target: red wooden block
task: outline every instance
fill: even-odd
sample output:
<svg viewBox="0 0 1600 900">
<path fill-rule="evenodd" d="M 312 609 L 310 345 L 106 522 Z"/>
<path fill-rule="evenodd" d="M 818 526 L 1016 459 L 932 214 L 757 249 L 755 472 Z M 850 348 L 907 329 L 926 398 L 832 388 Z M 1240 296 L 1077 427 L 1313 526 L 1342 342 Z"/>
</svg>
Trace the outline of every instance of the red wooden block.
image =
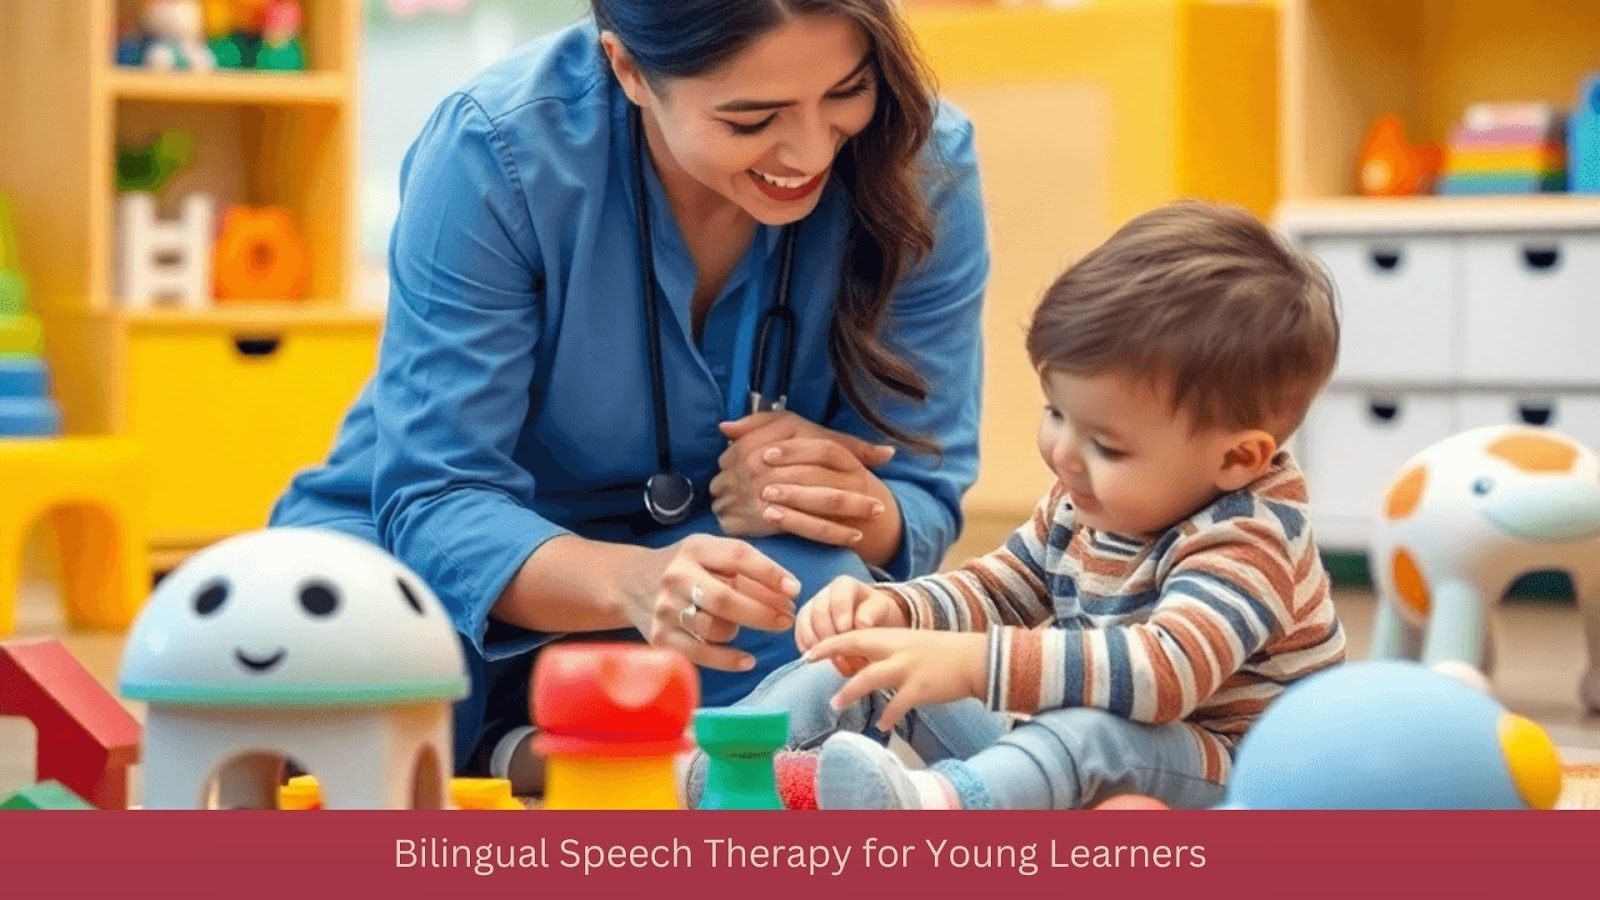
<svg viewBox="0 0 1600 900">
<path fill-rule="evenodd" d="M 37 734 L 36 781 L 56 780 L 100 809 L 126 809 L 128 797 L 127 768 L 139 760 L 142 731 L 138 723 L 56 639 L 39 639 L 0 643 L 0 716 L 19 716 L 32 722 Z"/>
</svg>

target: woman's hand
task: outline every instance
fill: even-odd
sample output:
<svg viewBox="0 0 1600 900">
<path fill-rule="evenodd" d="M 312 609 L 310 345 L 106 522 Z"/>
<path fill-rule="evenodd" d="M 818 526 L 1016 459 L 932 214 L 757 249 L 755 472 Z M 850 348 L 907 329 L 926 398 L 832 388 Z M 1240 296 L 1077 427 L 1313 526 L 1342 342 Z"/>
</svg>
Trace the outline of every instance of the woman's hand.
<svg viewBox="0 0 1600 900">
<path fill-rule="evenodd" d="M 833 636 L 864 628 L 904 628 L 910 625 L 896 601 L 888 594 L 850 577 L 838 577 L 802 607 L 796 621 L 795 636 L 798 649 L 805 653 L 817 644 Z M 854 676 L 866 663 L 866 659 L 833 657 L 831 661 L 838 672 L 845 677 Z"/>
<path fill-rule="evenodd" d="M 825 544 L 858 548 L 868 536 L 889 536 L 886 523 L 878 522 L 891 512 L 892 494 L 869 469 L 887 462 L 896 452 L 892 446 L 870 444 L 854 436 L 827 429 L 790 412 L 755 414 L 720 426 L 732 443 L 719 460 L 720 473 L 711 482 L 712 509 L 726 533 L 750 538 L 787 532 Z M 892 547 L 887 555 L 892 556 L 899 540 L 898 509 L 893 510 Z"/>
<path fill-rule="evenodd" d="M 757 662 L 750 654 L 725 646 L 743 626 L 766 631 L 781 631 L 794 625 L 794 599 L 801 587 L 796 578 L 743 540 L 694 534 L 668 547 L 644 552 L 627 581 L 633 586 L 627 596 L 629 620 L 652 645 L 676 648 L 697 665 L 725 671 L 748 671 Z"/>
<path fill-rule="evenodd" d="M 908 711 L 919 706 L 985 696 L 987 689 L 987 634 L 966 632 L 934 632 L 908 629 L 874 628 L 852 631 L 826 639 L 805 652 L 806 660 L 865 660 L 867 664 L 851 677 L 830 701 L 835 710 L 845 709 L 874 691 L 884 690 L 893 693 L 875 727 L 887 731 L 900 722 Z"/>
</svg>

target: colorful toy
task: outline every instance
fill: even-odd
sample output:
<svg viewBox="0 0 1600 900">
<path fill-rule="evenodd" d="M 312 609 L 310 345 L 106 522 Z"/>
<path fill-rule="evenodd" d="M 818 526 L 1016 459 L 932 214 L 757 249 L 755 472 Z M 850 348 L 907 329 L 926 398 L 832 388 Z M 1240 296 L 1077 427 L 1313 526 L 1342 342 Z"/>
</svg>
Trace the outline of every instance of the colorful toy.
<svg viewBox="0 0 1600 900">
<path fill-rule="evenodd" d="M 1570 575 L 1586 618 L 1589 665 L 1579 690 L 1589 708 L 1600 710 L 1600 459 L 1572 438 L 1549 430 L 1509 426 L 1493 426 L 1464 432 L 1426 448 L 1406 463 L 1388 488 L 1370 548 L 1370 563 L 1380 597 L 1373 637 L 1373 656 L 1418 659 L 1425 663 L 1488 668 L 1489 612 L 1520 576 L 1535 571 L 1565 571 Z"/>
<path fill-rule="evenodd" d="M 1566 183 L 1565 113 L 1546 103 L 1487 103 L 1470 106 L 1451 136 L 1442 179 L 1438 185 L 1439 194 L 1473 195 L 1484 194 L 1523 194 L 1562 190 Z"/>
<path fill-rule="evenodd" d="M 783 809 L 784 805 L 777 792 L 774 771 L 774 756 L 785 744 L 788 732 L 787 711 L 740 707 L 698 710 L 694 718 L 696 741 L 709 758 L 704 789 L 698 808 L 702 810 L 762 810 Z"/>
<path fill-rule="evenodd" d="M 303 71 L 307 67 L 304 46 L 300 36 L 303 16 L 299 3 L 294 0 L 270 0 L 260 11 L 261 41 L 253 64 L 258 69 L 278 71 Z"/>
<path fill-rule="evenodd" d="M 1560 758 L 1545 732 L 1527 719 L 1509 713 L 1492 698 L 1456 680 L 1415 663 L 1399 661 L 1356 662 L 1311 676 L 1272 703 L 1244 739 L 1234 762 L 1224 808 L 1283 809 L 1551 809 L 1557 801 L 1563 779 Z"/>
<path fill-rule="evenodd" d="M 160 583 L 129 637 L 120 677 L 122 696 L 148 702 L 143 797 L 148 808 L 205 808 L 213 779 L 223 808 L 274 808 L 287 758 L 318 775 L 328 808 L 444 808 L 451 760 L 451 703 L 467 694 L 468 681 L 458 638 L 437 598 L 415 574 L 377 547 L 343 534 L 315 529 L 269 529 L 228 538 L 190 558 Z"/>
<path fill-rule="evenodd" d="M 291 300 L 304 298 L 308 285 L 309 265 L 307 252 L 288 212 L 280 207 L 255 208 L 235 205 L 227 211 L 213 250 L 214 294 L 219 301 L 242 300 Z"/>
<path fill-rule="evenodd" d="M 1575 193 L 1600 194 L 1600 71 L 1587 77 L 1581 85 L 1575 107 L 1569 120 L 1568 145 L 1570 190 Z"/>
<path fill-rule="evenodd" d="M 211 244 L 215 213 L 215 202 L 205 194 L 191 194 L 184 199 L 181 216 L 173 223 L 157 220 L 155 197 L 149 193 L 131 192 L 118 197 L 119 287 L 123 301 L 132 309 L 147 309 L 160 300 L 172 299 L 188 310 L 203 310 L 210 301 L 212 276 Z"/>
<path fill-rule="evenodd" d="M 59 591 L 73 626 L 121 630 L 131 624 L 150 588 L 147 518 L 149 473 L 143 443 L 126 437 L 73 436 L 43 440 L 0 441 L 0 473 L 5 473 L 4 502 L 0 502 L 0 637 L 12 633 L 25 539 L 38 523 L 45 525 L 61 559 Z"/>
<path fill-rule="evenodd" d="M 1368 196 L 1411 196 L 1431 192 L 1443 159 L 1443 150 L 1438 144 L 1426 143 L 1413 145 L 1407 140 L 1403 121 L 1398 115 L 1384 115 L 1375 120 L 1361 146 L 1358 182 L 1362 194 Z"/>
<path fill-rule="evenodd" d="M 19 716 L 31 722 L 37 734 L 35 773 L 40 782 L 57 781 L 101 809 L 126 809 L 128 801 L 127 768 L 140 760 L 141 726 L 56 639 L 40 639 L 0 643 L 0 716 Z"/>
<path fill-rule="evenodd" d="M 198 0 L 146 0 L 142 17 L 147 39 L 142 61 L 144 66 L 155 69 L 172 70 L 210 71 L 216 68 L 216 61 L 205 41 L 203 12 Z"/>
<path fill-rule="evenodd" d="M 527 808 L 514 797 L 509 780 L 488 778 L 454 778 L 450 780 L 449 791 L 451 805 L 461 810 L 510 810 L 523 811 Z M 323 808 L 320 785 L 314 775 L 301 775 L 290 778 L 278 791 L 278 808 L 282 810 L 318 810 Z"/>
<path fill-rule="evenodd" d="M 191 133 L 181 130 L 169 130 L 163 132 L 147 145 L 133 147 L 119 147 L 116 156 L 116 190 L 120 193 L 135 191 L 159 194 L 175 174 L 192 162 L 194 156 L 195 140 Z"/>
<path fill-rule="evenodd" d="M 42 329 L 38 320 L 28 313 L 28 284 L 21 271 L 10 201 L 0 194 L 0 438 L 40 437 L 58 434 L 61 428 L 61 413 L 49 390 L 49 367 L 42 354 Z"/>
<path fill-rule="evenodd" d="M 671 650 L 628 644 L 553 645 L 539 655 L 532 678 L 531 714 L 538 730 L 533 749 L 547 759 L 545 809 L 680 809 L 674 757 L 693 745 L 684 734 L 698 701 L 698 677 L 688 659 Z"/>
<path fill-rule="evenodd" d="M 793 751 L 780 751 L 774 758 L 773 765 L 775 773 L 777 792 L 785 808 L 791 810 L 817 810 L 816 782 L 819 754 L 815 752 Z"/>
<path fill-rule="evenodd" d="M 58 781 L 51 780 L 29 786 L 0 801 L 0 810 L 90 810 L 95 808 Z"/>
</svg>

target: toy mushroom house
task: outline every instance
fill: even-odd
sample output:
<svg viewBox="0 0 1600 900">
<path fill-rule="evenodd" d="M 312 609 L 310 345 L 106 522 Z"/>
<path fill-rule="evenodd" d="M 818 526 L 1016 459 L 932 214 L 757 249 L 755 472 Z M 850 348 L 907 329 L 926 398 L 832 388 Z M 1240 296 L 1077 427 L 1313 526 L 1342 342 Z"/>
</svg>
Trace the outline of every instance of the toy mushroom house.
<svg viewBox="0 0 1600 900">
<path fill-rule="evenodd" d="M 278 789 L 289 759 L 319 777 L 325 808 L 445 808 L 451 767 L 452 702 L 467 694 L 468 681 L 458 638 L 439 601 L 420 578 L 381 549 L 354 538 L 326 530 L 285 528 L 253 532 L 227 539 L 190 558 L 160 584 L 132 630 L 119 680 L 123 697 L 147 702 L 142 797 L 145 808 L 275 808 Z"/>
</svg>

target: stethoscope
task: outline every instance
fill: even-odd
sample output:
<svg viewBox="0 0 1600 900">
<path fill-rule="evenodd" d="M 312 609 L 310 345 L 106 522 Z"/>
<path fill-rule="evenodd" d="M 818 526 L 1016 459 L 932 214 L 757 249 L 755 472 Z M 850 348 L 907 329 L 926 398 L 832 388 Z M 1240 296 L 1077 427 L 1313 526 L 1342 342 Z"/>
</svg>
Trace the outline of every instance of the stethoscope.
<svg viewBox="0 0 1600 900">
<path fill-rule="evenodd" d="M 643 493 L 644 504 L 652 519 L 664 526 L 678 524 L 689 517 L 696 497 L 692 481 L 674 468 L 671 456 L 669 425 L 665 393 L 658 304 L 653 265 L 652 236 L 644 171 L 645 148 L 642 115 L 637 105 L 630 110 L 634 172 L 637 192 L 636 214 L 640 251 L 641 277 L 649 345 L 658 471 L 646 481 Z M 797 226 L 785 226 L 781 241 L 780 272 L 773 305 L 761 314 L 753 355 L 746 412 L 780 411 L 786 408 L 794 363 L 796 319 L 789 300 Z M 782 365 L 776 373 L 775 393 L 769 396 L 763 392 L 768 382 L 768 365 L 773 362 L 766 349 L 777 332 L 782 352 Z"/>
</svg>

